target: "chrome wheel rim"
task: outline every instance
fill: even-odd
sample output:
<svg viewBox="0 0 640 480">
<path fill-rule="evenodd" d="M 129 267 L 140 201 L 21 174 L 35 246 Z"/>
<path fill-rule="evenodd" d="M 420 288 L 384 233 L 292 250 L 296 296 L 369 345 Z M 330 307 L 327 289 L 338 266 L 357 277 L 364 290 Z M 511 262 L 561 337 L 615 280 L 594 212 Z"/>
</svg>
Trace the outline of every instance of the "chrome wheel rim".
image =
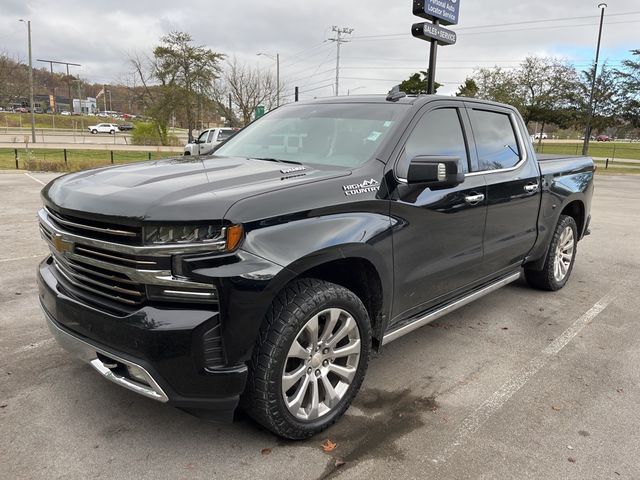
<svg viewBox="0 0 640 480">
<path fill-rule="evenodd" d="M 351 314 L 340 308 L 332 308 L 321 311 L 306 322 L 292 343 L 288 352 L 282 375 L 282 394 L 286 407 L 293 416 L 300 420 L 311 421 L 328 414 L 340 401 L 345 395 L 355 377 L 361 354 L 361 339 L 357 323 Z"/>
<path fill-rule="evenodd" d="M 569 271 L 573 258 L 575 243 L 573 229 L 569 226 L 563 230 L 556 248 L 554 264 L 554 277 L 556 281 L 560 282 L 566 277 Z"/>
</svg>

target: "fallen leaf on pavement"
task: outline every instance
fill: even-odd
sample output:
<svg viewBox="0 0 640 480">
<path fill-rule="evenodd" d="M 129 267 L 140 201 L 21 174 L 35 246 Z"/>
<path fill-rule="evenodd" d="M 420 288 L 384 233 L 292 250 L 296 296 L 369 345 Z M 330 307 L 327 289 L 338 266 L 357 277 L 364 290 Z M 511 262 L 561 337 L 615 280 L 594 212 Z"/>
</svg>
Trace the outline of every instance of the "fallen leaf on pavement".
<svg viewBox="0 0 640 480">
<path fill-rule="evenodd" d="M 576 459 L 572 457 L 568 457 L 567 461 L 568 460 L 571 463 L 576 463 Z"/>
<path fill-rule="evenodd" d="M 271 452 L 272 451 L 271 448 L 264 448 L 261 450 L 261 454 L 264 455 L 269 455 Z"/>
<path fill-rule="evenodd" d="M 346 462 L 344 460 L 337 458 L 335 460 L 335 467 L 338 468 L 343 466 Z"/>
<path fill-rule="evenodd" d="M 560 406 L 556 406 L 554 404 L 551 408 L 555 411 L 561 411 L 562 408 Z"/>
<path fill-rule="evenodd" d="M 322 444 L 322 448 L 325 453 L 327 453 L 331 452 L 336 449 L 337 445 L 337 444 L 328 439 Z"/>
</svg>

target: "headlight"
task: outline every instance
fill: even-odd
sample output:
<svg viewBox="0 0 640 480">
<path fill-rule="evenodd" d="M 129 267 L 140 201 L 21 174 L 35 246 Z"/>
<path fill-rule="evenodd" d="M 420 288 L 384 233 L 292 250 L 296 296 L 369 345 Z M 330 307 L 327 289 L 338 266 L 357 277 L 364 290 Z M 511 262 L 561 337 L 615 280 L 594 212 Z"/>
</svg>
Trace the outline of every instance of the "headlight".
<svg viewBox="0 0 640 480">
<path fill-rule="evenodd" d="M 233 251 L 239 244 L 243 235 L 243 229 L 241 225 L 234 225 L 227 227 L 208 225 L 160 225 L 158 226 L 145 226 L 143 232 L 144 244 L 149 245 L 194 244 L 210 244 L 212 250 L 225 251 Z"/>
</svg>

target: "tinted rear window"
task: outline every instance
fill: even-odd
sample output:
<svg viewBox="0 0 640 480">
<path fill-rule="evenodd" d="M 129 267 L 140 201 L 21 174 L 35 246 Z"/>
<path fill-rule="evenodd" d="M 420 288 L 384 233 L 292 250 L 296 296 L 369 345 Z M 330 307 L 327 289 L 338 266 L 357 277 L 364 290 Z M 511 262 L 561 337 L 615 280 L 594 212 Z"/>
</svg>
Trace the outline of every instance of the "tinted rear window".
<svg viewBox="0 0 640 480">
<path fill-rule="evenodd" d="M 480 171 L 503 169 L 515 166 L 522 159 L 511 115 L 498 112 L 470 109 L 469 114 L 476 144 Z"/>
</svg>

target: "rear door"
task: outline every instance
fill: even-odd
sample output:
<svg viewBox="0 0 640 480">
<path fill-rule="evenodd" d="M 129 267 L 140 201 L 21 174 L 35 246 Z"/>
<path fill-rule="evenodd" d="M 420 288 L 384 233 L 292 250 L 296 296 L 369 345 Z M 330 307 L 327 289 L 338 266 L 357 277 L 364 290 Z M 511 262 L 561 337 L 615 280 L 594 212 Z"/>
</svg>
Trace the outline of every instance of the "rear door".
<svg viewBox="0 0 640 480">
<path fill-rule="evenodd" d="M 418 314 L 456 294 L 467 285 L 479 279 L 483 253 L 482 243 L 486 212 L 486 188 L 483 175 L 470 177 L 457 187 L 433 190 L 420 185 L 408 185 L 401 180 L 406 177 L 411 159 L 417 156 L 443 156 L 459 158 L 459 170 L 468 173 L 470 162 L 470 144 L 467 140 L 468 123 L 462 102 L 437 101 L 428 104 L 414 120 L 401 141 L 394 174 L 401 182 L 391 195 L 390 213 L 399 223 L 393 234 L 394 254 L 394 298 L 393 317 L 390 326 Z"/>
<path fill-rule="evenodd" d="M 541 192 L 539 167 L 537 161 L 528 147 L 522 134 L 524 127 L 518 115 L 509 109 L 484 104 L 466 103 L 477 156 L 477 164 L 473 165 L 469 177 L 483 177 L 487 187 L 487 214 L 484 238 L 484 253 L 483 270 L 486 275 L 498 274 L 512 269 L 521 263 L 535 243 L 537 236 L 537 221 L 540 204 Z"/>
</svg>

